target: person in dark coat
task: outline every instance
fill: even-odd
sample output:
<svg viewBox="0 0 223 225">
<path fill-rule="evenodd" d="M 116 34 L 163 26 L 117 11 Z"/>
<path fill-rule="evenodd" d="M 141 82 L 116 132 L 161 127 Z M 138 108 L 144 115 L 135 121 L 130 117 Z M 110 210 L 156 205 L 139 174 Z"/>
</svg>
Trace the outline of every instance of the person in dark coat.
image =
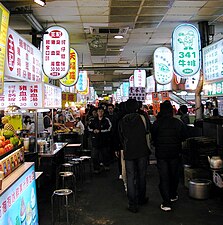
<svg viewBox="0 0 223 225">
<path fill-rule="evenodd" d="M 142 119 L 139 113 L 135 112 L 138 110 L 138 102 L 134 99 L 129 99 L 126 103 L 126 108 L 127 114 L 122 119 L 119 124 L 119 130 L 121 141 L 123 145 L 127 179 L 127 194 L 129 206 L 128 204 L 128 210 L 135 213 L 138 211 L 138 205 L 144 204 L 148 202 L 148 198 L 146 196 L 146 182 L 147 160 L 150 153 L 146 140 L 146 130 Z"/>
<path fill-rule="evenodd" d="M 160 117 L 153 123 L 152 128 L 152 138 L 154 142 L 155 148 L 155 153 L 157 160 L 157 166 L 160 178 L 160 182 L 159 187 L 163 202 L 160 206 L 162 210 L 167 211 L 171 211 L 171 203 L 178 199 L 177 189 L 179 180 L 179 175 L 180 155 L 182 147 L 181 145 L 183 141 L 187 138 L 187 132 L 186 125 L 182 121 L 178 119 L 173 117 L 173 109 L 170 101 L 166 101 L 160 105 Z"/>
<path fill-rule="evenodd" d="M 109 133 L 111 130 L 112 125 L 109 119 L 104 116 L 104 109 L 100 107 L 97 110 L 97 112 L 98 116 L 93 119 L 89 122 L 88 129 L 90 133 L 91 131 L 92 149 L 92 159 L 93 163 L 94 173 L 99 173 L 100 171 L 100 159 L 102 159 L 102 162 L 105 170 L 109 170 L 109 158 L 110 160 L 109 153 L 109 147 L 108 149 L 109 141 Z"/>
</svg>

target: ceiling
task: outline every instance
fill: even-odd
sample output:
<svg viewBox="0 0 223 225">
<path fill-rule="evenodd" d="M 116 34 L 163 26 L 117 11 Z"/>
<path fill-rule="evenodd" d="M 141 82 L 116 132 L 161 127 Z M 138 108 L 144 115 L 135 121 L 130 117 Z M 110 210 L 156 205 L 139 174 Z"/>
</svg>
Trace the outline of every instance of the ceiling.
<svg viewBox="0 0 223 225">
<path fill-rule="evenodd" d="M 46 0 L 46 4 L 43 8 L 32 1 L 34 0 L 2 0 L 3 5 L 11 11 L 19 9 L 32 10 L 35 17 L 44 28 L 54 25 L 60 25 L 68 30 L 70 37 L 70 46 L 74 48 L 79 54 L 79 65 L 88 68 L 88 72 L 91 84 L 99 94 L 104 90 L 104 86 L 112 86 L 114 91 L 118 87 L 122 81 L 127 80 L 133 72 L 132 67 L 143 67 L 152 72 L 152 58 L 154 50 L 160 46 L 165 46 L 170 47 L 171 35 L 174 28 L 181 23 L 189 22 L 197 26 L 198 22 L 204 21 L 208 21 L 210 25 L 215 25 L 215 30 L 214 41 L 221 39 L 223 34 L 223 0 L 191 0 L 187 1 L 181 0 Z M 22 15 L 11 14 L 10 19 L 10 26 L 28 40 L 32 42 L 31 27 L 27 22 Z M 114 35 L 119 33 L 123 34 L 124 39 L 114 39 Z"/>
</svg>

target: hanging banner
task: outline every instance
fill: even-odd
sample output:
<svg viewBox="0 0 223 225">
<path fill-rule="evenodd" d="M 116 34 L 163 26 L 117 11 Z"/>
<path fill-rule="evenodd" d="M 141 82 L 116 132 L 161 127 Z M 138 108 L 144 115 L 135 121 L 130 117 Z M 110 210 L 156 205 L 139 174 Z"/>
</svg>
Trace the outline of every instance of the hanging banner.
<svg viewBox="0 0 223 225">
<path fill-rule="evenodd" d="M 203 89 L 204 93 L 204 96 L 210 97 L 217 96 L 223 96 L 223 81 L 219 81 L 219 82 L 208 83 L 204 83 Z"/>
<path fill-rule="evenodd" d="M 218 79 L 223 79 L 223 39 L 202 49 L 203 55 L 203 68 L 204 80 L 207 81 L 212 81 Z"/>
<path fill-rule="evenodd" d="M 134 79 L 134 87 L 144 87 L 145 89 L 146 83 L 146 71 L 144 70 L 134 70 L 134 77 L 133 75 Z"/>
<path fill-rule="evenodd" d="M 134 87 L 134 76 L 132 74 L 129 79 L 129 83 L 130 87 Z"/>
<path fill-rule="evenodd" d="M 154 76 L 150 76 L 146 78 L 146 93 L 150 93 L 155 92 L 155 83 Z"/>
<path fill-rule="evenodd" d="M 85 90 L 83 91 L 78 91 L 78 93 L 82 95 L 86 95 L 89 94 L 89 85 L 90 81 L 89 83 L 89 78 L 87 78 L 87 86 Z"/>
<path fill-rule="evenodd" d="M 129 87 L 129 82 L 123 82 L 123 87 L 122 85 L 123 91 L 123 97 L 128 97 L 129 95 L 129 91 L 130 85 Z"/>
<path fill-rule="evenodd" d="M 186 77 L 195 75 L 200 69 L 201 63 L 201 46 L 200 35 L 198 30 L 194 25 L 188 24 L 181 24 L 174 29 L 172 36 L 173 61 L 174 71 L 180 76 L 184 78 Z"/>
<path fill-rule="evenodd" d="M 70 48 L 70 69 L 68 73 L 64 78 L 60 79 L 61 84 L 63 84 L 65 86 L 70 87 L 68 86 L 73 86 L 77 83 L 79 70 L 78 65 L 78 55 L 76 51 L 72 48 Z"/>
<path fill-rule="evenodd" d="M 7 48 L 6 55 L 5 76 L 9 77 L 14 78 L 21 81 L 40 82 L 42 81 L 42 55 L 40 51 L 34 46 L 29 42 L 23 38 L 16 32 L 13 30 L 9 28 L 8 31 Z"/>
<path fill-rule="evenodd" d="M 44 84 L 44 108 L 61 108 L 62 106 L 62 91 L 59 87 L 47 84 Z"/>
<path fill-rule="evenodd" d="M 144 101 L 145 99 L 146 94 L 145 92 L 145 88 L 143 87 L 130 87 L 129 90 L 129 98 L 136 99 L 138 101 Z"/>
<path fill-rule="evenodd" d="M 80 92 L 84 92 L 87 88 L 88 82 L 87 71 L 80 71 L 79 74 L 78 80 L 76 86 L 77 91 Z"/>
<path fill-rule="evenodd" d="M 5 58 L 6 50 L 7 34 L 8 30 L 9 16 L 9 12 L 0 2 L 0 94 L 4 93 L 3 92 L 4 82 L 4 76 Z"/>
<path fill-rule="evenodd" d="M 170 49 L 166 47 L 160 47 L 156 49 L 154 53 L 154 75 L 156 82 L 163 85 L 171 82 L 173 77 L 173 66 L 172 57 L 172 53 Z"/>
<path fill-rule="evenodd" d="M 161 93 L 161 98 L 162 102 L 167 101 L 165 100 L 170 100 L 169 93 L 170 92 L 161 92 L 160 95 Z"/>
<path fill-rule="evenodd" d="M 58 26 L 52 26 L 47 29 L 45 34 L 43 36 L 43 53 L 42 51 L 43 57 L 43 70 L 46 75 L 51 79 L 60 79 L 64 77 L 68 72 L 70 68 L 70 50 L 69 35 L 67 31 L 62 27 Z"/>
</svg>

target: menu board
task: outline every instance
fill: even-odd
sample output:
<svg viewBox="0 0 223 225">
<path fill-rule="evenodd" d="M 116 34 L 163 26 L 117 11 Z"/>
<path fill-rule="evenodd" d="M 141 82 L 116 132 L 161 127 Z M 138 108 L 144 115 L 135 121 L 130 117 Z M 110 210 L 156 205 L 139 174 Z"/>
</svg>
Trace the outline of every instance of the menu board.
<svg viewBox="0 0 223 225">
<path fill-rule="evenodd" d="M 42 80 L 42 56 L 40 50 L 39 50 L 29 42 L 23 38 L 17 33 L 13 30 L 9 28 L 8 31 L 7 47 L 6 56 L 5 75 L 9 77 L 15 78 L 19 80 L 35 82 L 41 82 Z"/>
<path fill-rule="evenodd" d="M 36 190 L 35 175 L 34 164 L 7 190 L 1 195 L 0 202 L 0 224 L 9 224 L 7 225 L 15 224 L 38 225 L 38 212 L 37 203 Z"/>
<path fill-rule="evenodd" d="M 195 74 L 200 70 L 201 62 L 201 46 L 200 35 L 198 30 L 194 25 L 190 24 L 181 24 L 174 29 L 172 36 L 172 40 L 173 58 L 174 71 L 180 76 L 184 78 L 189 76 L 193 76 Z"/>
<path fill-rule="evenodd" d="M 5 58 L 6 44 L 8 28 L 9 18 L 9 12 L 0 2 L 0 94 L 3 93 L 4 81 L 4 74 Z"/>
<path fill-rule="evenodd" d="M 22 108 L 26 108 L 31 109 L 40 108 L 44 107 L 42 105 L 43 100 L 42 97 L 42 83 L 38 83 L 16 82 L 5 82 L 4 87 L 4 91 L 3 95 L 0 95 L 0 108 L 4 109 L 5 108 L 11 105 L 16 105 Z"/>
<path fill-rule="evenodd" d="M 203 52 L 203 68 L 204 80 L 207 81 L 212 81 L 218 79 L 222 79 L 223 77 L 223 39 L 213 44 L 209 45 L 202 50 Z"/>
<path fill-rule="evenodd" d="M 47 84 L 44 84 L 44 108 L 61 108 L 62 106 L 62 93 L 61 88 L 51 85 Z"/>
<path fill-rule="evenodd" d="M 61 84 L 62 84 L 69 87 L 75 85 L 77 83 L 79 71 L 78 64 L 78 55 L 76 51 L 72 48 L 70 48 L 70 67 L 69 71 L 67 75 L 61 79 L 60 80 Z"/>
<path fill-rule="evenodd" d="M 61 88 L 51 85 L 42 83 L 32 82 L 5 82 L 5 86 L 3 95 L 0 95 L 0 109 L 4 109 L 9 106 L 12 105 L 16 105 L 22 108 L 23 109 L 28 109 L 51 108 L 61 108 L 62 100 L 61 92 Z"/>
<path fill-rule="evenodd" d="M 68 33 L 63 27 L 57 26 L 52 26 L 47 29 L 46 32 L 43 37 L 43 68 L 44 72 L 49 78 L 54 79 L 60 79 L 64 77 L 68 72 L 70 68 L 70 54 L 69 37 Z"/>
<path fill-rule="evenodd" d="M 157 83 L 162 84 L 167 84 L 171 82 L 173 77 L 173 68 L 172 53 L 170 49 L 166 47 L 160 47 L 156 49 L 154 53 L 154 76 Z"/>
</svg>

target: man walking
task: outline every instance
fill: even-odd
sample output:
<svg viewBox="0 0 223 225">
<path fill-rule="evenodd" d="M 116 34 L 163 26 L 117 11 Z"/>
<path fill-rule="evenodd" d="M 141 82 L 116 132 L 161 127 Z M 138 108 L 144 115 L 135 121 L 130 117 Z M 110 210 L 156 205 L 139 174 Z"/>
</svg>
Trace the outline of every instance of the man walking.
<svg viewBox="0 0 223 225">
<path fill-rule="evenodd" d="M 155 148 L 155 153 L 157 160 L 157 166 L 160 178 L 160 182 L 159 187 L 163 202 L 160 206 L 161 209 L 165 211 L 171 211 L 171 202 L 178 200 L 177 190 L 179 179 L 179 170 L 181 146 L 182 141 L 186 139 L 187 135 L 187 131 L 185 126 L 182 121 L 178 119 L 173 117 L 173 108 L 170 101 L 166 101 L 160 104 L 160 115 L 158 119 L 153 123 L 152 130 L 152 138 L 154 142 Z"/>
<path fill-rule="evenodd" d="M 126 109 L 127 115 L 122 118 L 119 125 L 119 129 L 121 141 L 123 145 L 127 179 L 127 194 L 129 206 L 128 204 L 128 210 L 135 213 L 138 211 L 138 205 L 142 205 L 147 203 L 148 199 L 146 196 L 146 176 L 148 157 L 150 153 L 146 140 L 146 130 L 142 119 L 139 113 L 136 112 L 138 108 L 138 102 L 134 99 L 129 99 L 126 103 Z"/>
</svg>

